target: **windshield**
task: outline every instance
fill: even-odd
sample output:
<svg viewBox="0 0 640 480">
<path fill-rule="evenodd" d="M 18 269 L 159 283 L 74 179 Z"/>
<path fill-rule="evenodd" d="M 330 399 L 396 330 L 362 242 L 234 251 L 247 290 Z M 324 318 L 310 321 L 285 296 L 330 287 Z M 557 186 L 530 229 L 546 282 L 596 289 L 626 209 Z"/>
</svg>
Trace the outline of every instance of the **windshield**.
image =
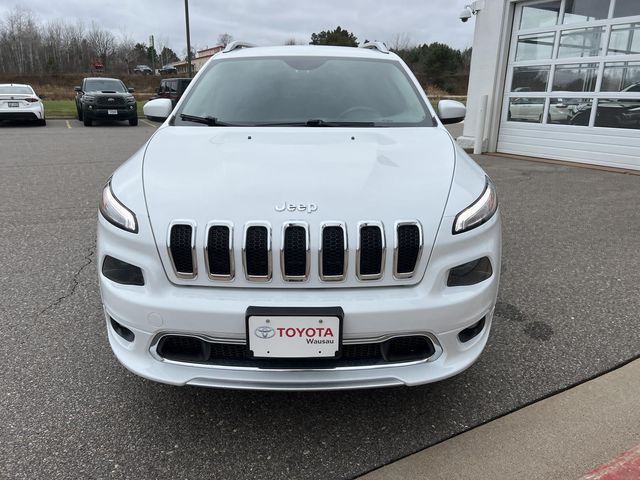
<svg viewBox="0 0 640 480">
<path fill-rule="evenodd" d="M 87 80 L 85 84 L 85 91 L 90 92 L 107 92 L 126 93 L 127 90 L 122 82 L 118 80 L 97 79 L 93 80 Z"/>
<path fill-rule="evenodd" d="M 18 86 L 0 86 L 0 94 L 8 94 L 27 95 L 31 95 L 34 93 L 30 87 Z"/>
<path fill-rule="evenodd" d="M 288 56 L 232 59 L 213 62 L 198 80 L 175 118 L 176 124 L 185 125 L 190 117 L 205 117 L 216 120 L 218 125 L 280 125 L 339 126 L 352 124 L 356 126 L 434 126 L 433 119 L 413 83 L 398 61 L 353 58 L 311 57 L 292 57 Z"/>
</svg>

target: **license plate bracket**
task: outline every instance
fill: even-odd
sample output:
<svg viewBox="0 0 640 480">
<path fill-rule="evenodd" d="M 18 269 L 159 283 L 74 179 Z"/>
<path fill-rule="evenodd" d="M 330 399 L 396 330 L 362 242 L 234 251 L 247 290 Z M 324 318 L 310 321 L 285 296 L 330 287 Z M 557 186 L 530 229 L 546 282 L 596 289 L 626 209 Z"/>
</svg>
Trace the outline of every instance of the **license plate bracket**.
<svg viewBox="0 0 640 480">
<path fill-rule="evenodd" d="M 10 102 L 12 101 L 8 102 L 8 107 L 11 108 L 18 108 L 19 106 L 19 102 Z"/>
<path fill-rule="evenodd" d="M 116 109 L 108 109 L 107 111 L 108 115 L 116 115 L 118 114 L 118 110 Z"/>
<path fill-rule="evenodd" d="M 247 308 L 245 319 L 248 356 L 253 358 L 306 360 L 313 359 L 321 359 L 334 360 L 340 357 L 342 352 L 342 337 L 344 313 L 341 307 L 252 307 Z"/>
</svg>

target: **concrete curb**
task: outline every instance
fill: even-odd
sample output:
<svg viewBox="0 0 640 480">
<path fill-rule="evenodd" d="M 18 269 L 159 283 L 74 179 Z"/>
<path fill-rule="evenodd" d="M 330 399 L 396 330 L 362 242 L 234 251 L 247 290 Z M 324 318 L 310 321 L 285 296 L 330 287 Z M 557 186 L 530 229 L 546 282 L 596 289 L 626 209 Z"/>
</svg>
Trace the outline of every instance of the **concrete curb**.
<svg viewBox="0 0 640 480">
<path fill-rule="evenodd" d="M 640 360 L 636 360 L 616 370 L 459 435 L 432 447 L 365 475 L 362 480 L 397 480 L 404 479 L 445 480 L 468 479 L 483 480 L 508 479 L 539 480 L 576 478 L 597 466 L 603 464 L 640 442 L 640 410 L 637 405 L 640 394 Z"/>
</svg>

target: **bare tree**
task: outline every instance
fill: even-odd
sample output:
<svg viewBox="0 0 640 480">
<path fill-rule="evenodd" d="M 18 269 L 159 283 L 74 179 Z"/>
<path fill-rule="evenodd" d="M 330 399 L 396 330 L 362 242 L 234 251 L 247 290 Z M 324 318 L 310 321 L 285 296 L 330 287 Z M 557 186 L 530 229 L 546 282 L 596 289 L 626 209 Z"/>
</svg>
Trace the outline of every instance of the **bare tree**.
<svg viewBox="0 0 640 480">
<path fill-rule="evenodd" d="M 230 43 L 233 41 L 233 36 L 226 32 L 221 34 L 218 37 L 218 44 L 223 46 L 224 47 L 225 47 Z"/>
<path fill-rule="evenodd" d="M 302 45 L 306 43 L 306 42 L 299 40 L 294 37 L 291 37 L 286 40 L 285 41 L 284 45 Z"/>
<path fill-rule="evenodd" d="M 390 49 L 394 51 L 402 51 L 410 49 L 412 46 L 412 42 L 410 36 L 405 32 L 401 33 L 397 33 L 393 38 L 390 43 Z"/>
<path fill-rule="evenodd" d="M 92 53 L 106 65 L 109 61 L 111 56 L 115 53 L 116 45 L 116 40 L 114 35 L 110 31 L 104 30 L 98 26 L 95 22 L 93 22 L 89 31 L 88 31 L 86 40 Z"/>
</svg>

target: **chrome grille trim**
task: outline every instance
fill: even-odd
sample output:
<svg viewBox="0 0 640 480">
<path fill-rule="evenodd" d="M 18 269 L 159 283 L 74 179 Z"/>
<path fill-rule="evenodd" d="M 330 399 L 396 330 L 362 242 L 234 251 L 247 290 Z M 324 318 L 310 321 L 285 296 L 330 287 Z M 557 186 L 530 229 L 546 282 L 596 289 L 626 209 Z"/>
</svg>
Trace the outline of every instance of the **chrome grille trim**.
<svg viewBox="0 0 640 480">
<path fill-rule="evenodd" d="M 359 221 L 355 229 L 357 240 L 350 239 L 346 221 L 322 221 L 316 226 L 305 221 L 286 221 L 281 224 L 279 254 L 279 267 L 282 280 L 287 283 L 308 282 L 313 272 L 322 283 L 341 282 L 353 277 L 365 282 L 383 279 L 388 270 L 392 271 L 393 279 L 402 281 L 414 278 L 418 272 L 424 251 L 424 228 L 418 219 L 404 219 L 393 222 L 393 259 L 387 267 L 387 248 L 390 244 L 387 235 L 392 235 L 391 230 L 387 232 L 382 221 Z M 245 279 L 250 282 L 269 282 L 273 280 L 273 239 L 274 232 L 270 223 L 266 221 L 250 221 L 243 225 L 242 239 L 233 237 L 241 234 L 230 220 L 210 220 L 203 229 L 198 229 L 195 220 L 179 219 L 170 222 L 166 239 L 166 250 L 175 279 L 192 280 L 198 277 L 199 269 L 205 268 L 208 280 L 215 282 L 231 282 L 236 280 L 237 268 L 243 268 Z M 304 275 L 287 275 L 285 267 L 285 251 L 287 228 L 300 227 L 304 229 L 306 242 L 304 255 L 305 261 Z M 261 227 L 266 229 L 266 239 L 260 235 L 260 248 L 266 243 L 266 275 L 249 275 L 247 261 L 247 235 L 251 227 Z M 227 265 L 214 262 L 218 257 L 210 258 L 214 265 L 210 265 L 209 255 L 210 251 L 209 238 L 210 232 L 213 227 L 224 227 L 228 229 L 228 259 L 229 275 L 223 275 L 210 272 L 212 267 L 221 272 L 226 272 Z M 412 272 L 399 272 L 397 268 L 407 269 L 411 267 L 404 250 L 400 248 L 401 228 L 409 225 L 417 229 L 418 248 Z M 374 274 L 362 273 L 361 269 L 372 272 L 378 264 L 364 263 L 362 230 L 366 227 L 376 227 L 381 237 L 370 231 L 365 234 L 365 240 L 375 246 L 380 242 L 380 269 Z M 173 237 L 180 240 L 181 249 L 172 248 L 172 230 L 179 225 L 191 227 L 190 249 L 193 273 L 177 270 L 176 263 L 188 269 L 184 256 L 186 252 L 186 235 L 179 237 L 176 231 Z M 332 246 L 331 263 L 323 262 L 327 253 L 325 242 L 325 232 L 328 227 L 341 228 L 342 236 L 334 229 L 326 239 Z M 315 258 L 311 251 L 311 235 L 318 235 L 318 244 L 312 247 L 317 250 L 317 274 L 311 263 Z M 416 231 L 407 232 L 411 253 L 415 252 Z M 343 262 L 342 275 L 327 275 L 323 270 L 325 266 L 337 274 L 339 260 Z M 355 248 L 355 274 L 349 274 L 350 253 Z M 265 258 L 262 252 L 254 265 L 265 269 Z M 301 249 L 297 246 L 293 251 L 299 254 L 296 265 L 301 266 Z M 241 243 L 242 267 L 238 265 L 240 260 L 237 256 L 238 243 Z M 223 250 L 220 243 L 216 243 L 216 251 L 222 255 Z M 341 238 L 343 242 L 342 247 L 334 248 Z M 183 256 L 174 258 L 173 251 L 179 256 L 181 251 Z M 254 268 L 254 273 L 262 273 L 263 271 Z M 372 249 L 373 255 L 377 255 L 377 249 Z M 302 269 L 298 268 L 294 273 L 301 273 Z M 301 232 L 296 232 L 300 242 Z M 343 248 L 342 259 L 339 248 Z M 197 258 L 204 253 L 204 259 Z M 265 232 L 252 232 L 261 235 Z"/>
<path fill-rule="evenodd" d="M 363 221 L 358 223 L 357 230 L 356 262 L 356 275 L 359 280 L 364 281 L 380 280 L 384 275 L 386 257 L 386 253 L 385 230 L 382 222 L 378 221 Z M 377 274 L 361 274 L 361 230 L 366 227 L 375 227 L 379 229 L 381 236 L 381 259 L 380 272 Z"/>
<path fill-rule="evenodd" d="M 310 269 L 310 241 L 309 226 L 306 222 L 300 221 L 290 221 L 283 223 L 282 229 L 280 255 L 280 266 L 283 280 L 289 282 L 303 282 L 308 281 Z M 306 246 L 305 253 L 305 274 L 302 276 L 290 275 L 286 275 L 285 254 L 286 230 L 291 227 L 300 227 L 305 229 L 305 242 Z"/>
<path fill-rule="evenodd" d="M 204 244 L 204 254 L 206 269 L 210 280 L 217 281 L 232 281 L 235 276 L 235 263 L 233 246 L 234 244 L 234 228 L 232 222 L 224 221 L 212 221 L 207 224 L 205 231 Z M 229 233 L 229 237 L 228 250 L 230 271 L 229 275 L 212 274 L 209 263 L 209 232 L 212 227 L 218 227 L 220 226 L 228 227 Z"/>
<path fill-rule="evenodd" d="M 420 222 L 416 220 L 405 220 L 395 222 L 394 234 L 395 238 L 394 251 L 393 274 L 394 278 L 399 279 L 407 279 L 413 277 L 416 271 L 421 259 L 424 243 L 424 239 L 422 226 Z M 401 226 L 415 226 L 418 228 L 419 236 L 419 247 L 414 266 L 414 269 L 410 272 L 398 273 L 398 260 L 399 240 L 398 231 Z"/>
<path fill-rule="evenodd" d="M 332 282 L 345 281 L 348 269 L 348 254 L 349 250 L 348 243 L 348 235 L 345 222 L 337 221 L 327 221 L 320 224 L 320 232 L 318 256 L 319 268 L 319 276 L 322 281 Z M 344 256 L 343 261 L 343 271 L 342 275 L 325 275 L 323 270 L 324 230 L 327 227 L 338 227 L 342 229 L 343 235 Z"/>
<path fill-rule="evenodd" d="M 174 220 L 169 225 L 167 240 L 167 252 L 170 259 L 173 270 L 177 278 L 184 279 L 196 279 L 198 270 L 197 267 L 196 244 L 196 238 L 197 226 L 195 221 L 189 220 Z M 178 271 L 175 263 L 171 249 L 171 236 L 173 227 L 177 225 L 188 225 L 192 227 L 191 238 L 191 252 L 193 273 L 189 272 L 182 272 Z"/>
<path fill-rule="evenodd" d="M 272 278 L 272 235 L 271 224 L 267 222 L 254 221 L 252 222 L 247 222 L 244 227 L 242 250 L 242 258 L 245 277 L 248 281 L 255 282 L 270 282 Z M 246 253 L 247 233 L 250 227 L 265 227 L 267 230 L 267 250 L 268 272 L 266 276 L 260 275 L 249 275 L 248 271 Z"/>
</svg>

